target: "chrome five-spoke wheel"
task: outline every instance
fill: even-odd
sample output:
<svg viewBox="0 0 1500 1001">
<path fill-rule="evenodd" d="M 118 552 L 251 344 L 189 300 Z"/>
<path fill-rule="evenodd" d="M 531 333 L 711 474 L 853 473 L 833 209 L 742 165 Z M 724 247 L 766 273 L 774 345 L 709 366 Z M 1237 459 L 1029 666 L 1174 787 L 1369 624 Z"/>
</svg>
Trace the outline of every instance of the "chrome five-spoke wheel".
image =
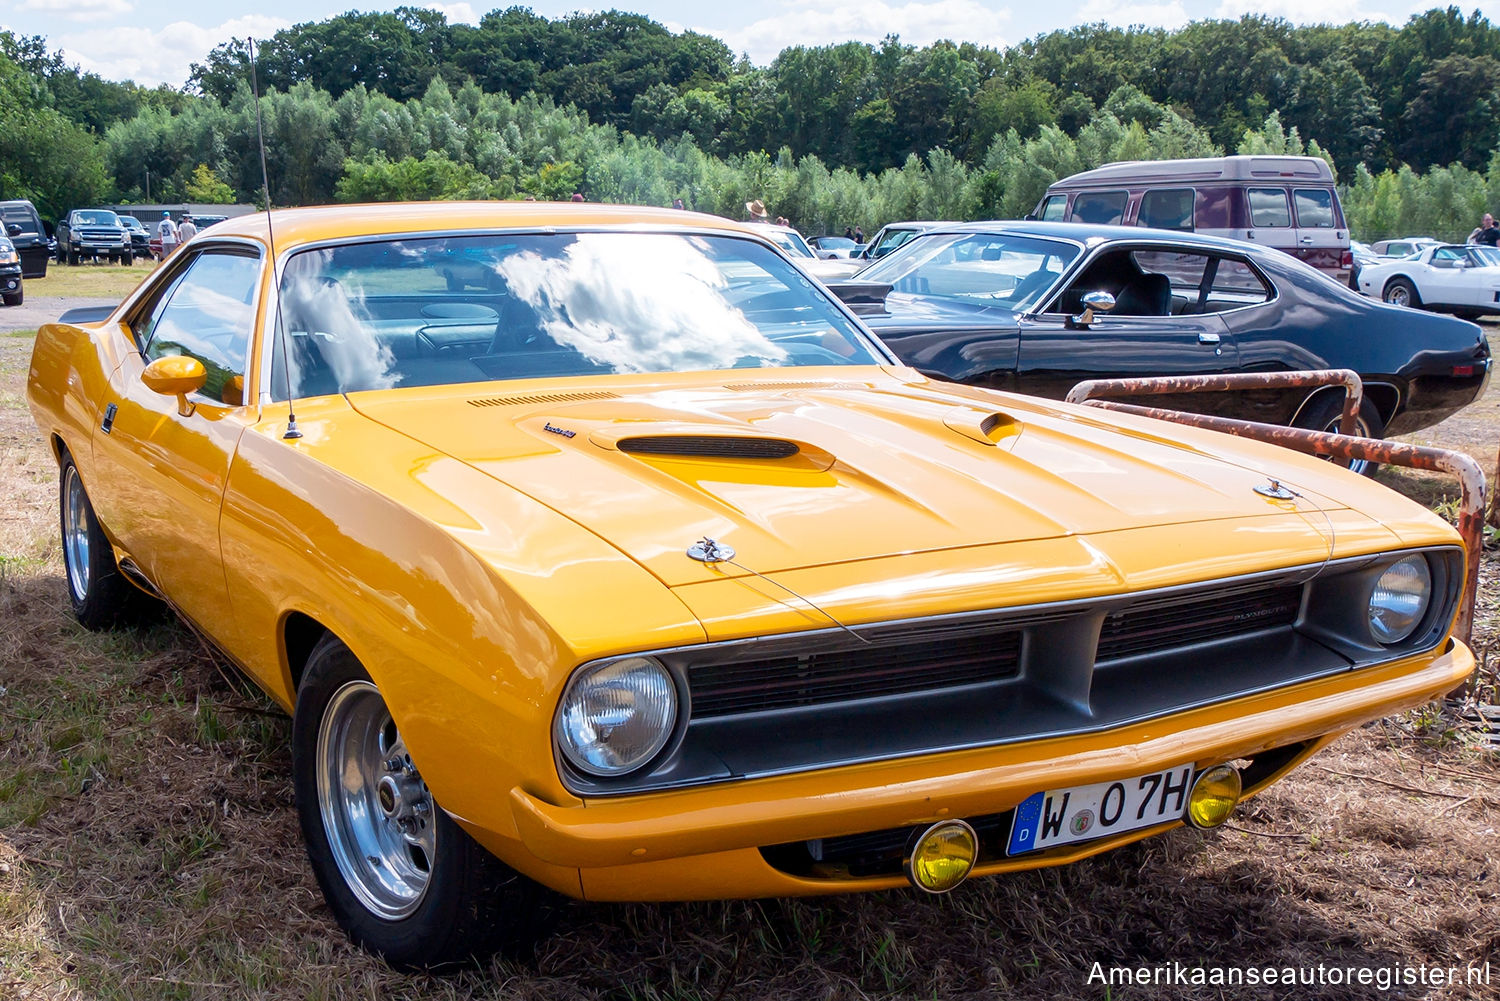
<svg viewBox="0 0 1500 1001">
<path fill-rule="evenodd" d="M 369 911 L 387 920 L 397 921 L 412 914 L 420 905 L 428 887 L 436 854 L 437 827 L 432 796 L 413 765 L 397 727 L 375 685 L 358 679 L 345 684 L 335 692 L 324 712 L 318 738 L 316 761 L 319 807 L 331 854 L 350 890 Z"/>
<path fill-rule="evenodd" d="M 68 582 L 75 602 L 82 603 L 88 598 L 91 576 L 91 559 L 90 528 L 87 497 L 75 466 L 70 461 L 63 470 L 62 537 Z"/>
</svg>

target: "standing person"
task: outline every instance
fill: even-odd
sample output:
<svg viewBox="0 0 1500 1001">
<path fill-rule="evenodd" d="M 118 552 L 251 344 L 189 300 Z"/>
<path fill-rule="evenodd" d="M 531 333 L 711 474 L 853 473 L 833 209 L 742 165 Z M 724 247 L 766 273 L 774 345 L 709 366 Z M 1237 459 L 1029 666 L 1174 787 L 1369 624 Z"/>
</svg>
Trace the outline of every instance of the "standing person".
<svg viewBox="0 0 1500 1001">
<path fill-rule="evenodd" d="M 861 245 L 865 244 L 865 237 L 862 228 L 857 225 L 854 230 L 854 234 L 853 238 L 856 244 Z"/>
<path fill-rule="evenodd" d="M 766 223 L 770 222 L 767 210 L 763 202 L 759 199 L 755 199 L 744 204 L 748 215 L 748 222 Z"/>
<path fill-rule="evenodd" d="M 1500 246 L 1500 229 L 1491 213 L 1485 213 L 1482 218 L 1480 226 L 1470 233 L 1467 243 L 1480 244 L 1491 246 Z"/>
<path fill-rule="evenodd" d="M 178 232 L 179 242 L 184 244 L 197 235 L 198 230 L 194 223 L 191 215 L 185 213 L 182 217 L 181 223 L 178 226 Z"/>
<path fill-rule="evenodd" d="M 679 197 L 674 199 L 672 207 L 677 210 L 685 210 L 686 207 L 682 198 Z"/>
<path fill-rule="evenodd" d="M 171 218 L 169 211 L 163 211 L 157 227 L 157 234 L 161 247 L 161 260 L 166 260 L 175 250 L 179 241 L 179 233 L 176 225 Z"/>
<path fill-rule="evenodd" d="M 854 240 L 854 233 L 852 229 L 846 226 L 844 233 L 844 238 Z"/>
</svg>

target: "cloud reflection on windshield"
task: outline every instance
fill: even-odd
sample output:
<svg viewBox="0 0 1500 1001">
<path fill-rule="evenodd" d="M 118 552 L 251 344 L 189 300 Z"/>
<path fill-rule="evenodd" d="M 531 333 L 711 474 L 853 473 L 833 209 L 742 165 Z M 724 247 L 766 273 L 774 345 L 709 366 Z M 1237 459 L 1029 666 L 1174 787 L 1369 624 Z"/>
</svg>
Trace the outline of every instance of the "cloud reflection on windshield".
<svg viewBox="0 0 1500 1001">
<path fill-rule="evenodd" d="M 511 255 L 496 265 L 513 295 L 535 309 L 545 332 L 558 343 L 575 348 L 588 359 L 621 372 L 708 370 L 729 368 L 746 358 L 784 362 L 788 353 L 770 341 L 724 295 L 728 282 L 699 240 L 659 234 L 581 234 L 557 257 L 545 258 L 531 251 Z"/>
</svg>

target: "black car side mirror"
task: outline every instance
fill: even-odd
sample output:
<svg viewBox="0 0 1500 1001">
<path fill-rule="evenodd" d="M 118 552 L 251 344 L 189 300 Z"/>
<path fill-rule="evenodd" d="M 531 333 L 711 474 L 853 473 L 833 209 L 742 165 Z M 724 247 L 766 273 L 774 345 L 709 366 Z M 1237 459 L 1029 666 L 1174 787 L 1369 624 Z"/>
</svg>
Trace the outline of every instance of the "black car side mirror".
<svg viewBox="0 0 1500 1001">
<path fill-rule="evenodd" d="M 12 223 L 5 226 L 7 236 L 12 237 L 20 235 L 23 231 L 21 227 L 17 224 Z"/>
<path fill-rule="evenodd" d="M 1101 290 L 1095 290 L 1082 295 L 1083 313 L 1068 317 L 1068 326 L 1078 329 L 1087 329 L 1094 320 L 1094 311 L 1108 312 L 1116 307 L 1116 299 L 1114 295 Z"/>
</svg>

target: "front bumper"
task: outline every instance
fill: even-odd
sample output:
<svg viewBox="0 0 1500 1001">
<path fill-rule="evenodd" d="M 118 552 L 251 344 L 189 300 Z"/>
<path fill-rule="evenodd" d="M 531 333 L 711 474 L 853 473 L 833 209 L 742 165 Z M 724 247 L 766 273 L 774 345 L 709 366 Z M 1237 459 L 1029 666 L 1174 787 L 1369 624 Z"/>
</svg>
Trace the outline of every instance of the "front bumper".
<svg viewBox="0 0 1500 1001">
<path fill-rule="evenodd" d="M 1452 689 L 1474 670 L 1473 655 L 1463 644 L 1451 639 L 1441 655 L 1426 654 L 1103 732 L 636 796 L 590 799 L 572 807 L 549 804 L 518 787 L 508 793 L 518 841 L 465 824 L 475 837 L 515 868 L 564 891 L 597 900 L 682 900 L 828 893 L 902 885 L 899 875 L 854 880 L 812 879 L 783 872 L 764 860 L 761 847 L 1001 812 L 1040 790 L 1125 778 L 1189 762 L 1203 767 L 1301 743 L 1312 749 L 1362 723 L 1430 700 Z M 1048 852 L 982 863 L 975 871 L 982 874 L 1065 863 L 1166 829 L 1176 823 Z"/>
</svg>

